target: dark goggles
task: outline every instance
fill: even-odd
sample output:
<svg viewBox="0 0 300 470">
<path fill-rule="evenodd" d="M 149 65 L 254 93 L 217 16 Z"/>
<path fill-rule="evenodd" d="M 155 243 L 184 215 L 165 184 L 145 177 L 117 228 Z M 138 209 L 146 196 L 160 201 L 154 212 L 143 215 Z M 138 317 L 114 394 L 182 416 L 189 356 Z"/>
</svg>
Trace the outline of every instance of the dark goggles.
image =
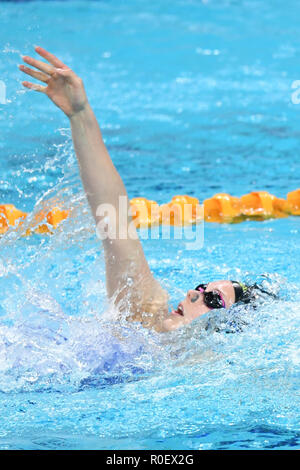
<svg viewBox="0 0 300 470">
<path fill-rule="evenodd" d="M 206 290 L 207 284 L 200 284 L 194 289 L 196 290 L 203 293 L 204 302 L 207 307 L 211 309 L 216 309 L 225 308 L 225 302 L 220 293 L 216 291 L 210 291 L 206 292 Z"/>
</svg>

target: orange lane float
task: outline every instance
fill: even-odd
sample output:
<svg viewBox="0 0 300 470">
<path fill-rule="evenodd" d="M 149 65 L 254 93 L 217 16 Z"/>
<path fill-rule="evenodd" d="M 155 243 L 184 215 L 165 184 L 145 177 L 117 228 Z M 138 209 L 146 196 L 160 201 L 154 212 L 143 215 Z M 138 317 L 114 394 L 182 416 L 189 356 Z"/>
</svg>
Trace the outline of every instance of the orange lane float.
<svg viewBox="0 0 300 470">
<path fill-rule="evenodd" d="M 159 225 L 160 220 L 160 216 L 159 205 L 154 201 L 141 197 L 139 198 L 133 198 L 130 202 L 131 211 L 132 215 L 132 219 L 133 219 L 137 228 L 147 228 L 152 226 Z"/>
<path fill-rule="evenodd" d="M 182 226 L 187 225 L 191 225 L 200 222 L 203 218 L 203 211 L 199 201 L 197 198 L 184 195 L 179 195 L 172 198 L 171 202 L 164 204 L 160 206 L 160 223 L 163 225 Z"/>
<path fill-rule="evenodd" d="M 133 219 L 137 228 L 148 228 L 152 226 L 163 225 L 180 226 L 196 224 L 203 220 L 208 222 L 229 223 L 240 222 L 247 219 L 254 220 L 264 220 L 270 218 L 279 218 L 291 215 L 300 215 L 300 188 L 288 193 L 287 199 L 279 198 L 265 191 L 258 191 L 249 193 L 238 198 L 225 193 L 219 193 L 210 198 L 205 200 L 202 207 L 197 198 L 186 195 L 175 195 L 170 202 L 159 206 L 157 202 L 142 197 L 131 199 L 130 204 Z M 35 214 L 31 220 L 26 213 L 18 209 L 12 204 L 0 204 L 0 235 L 5 234 L 10 227 L 17 228 L 23 226 L 27 217 L 25 236 L 33 233 L 44 234 L 51 234 L 70 214 L 70 210 L 60 209 L 59 204 L 52 207 L 46 207 Z"/>
<path fill-rule="evenodd" d="M 252 192 L 248 194 L 241 197 L 242 213 L 245 216 L 249 218 L 254 218 L 258 220 L 263 219 L 285 217 L 288 205 L 286 200 L 280 199 L 273 195 L 265 191 L 260 191 L 256 192 Z"/>
<path fill-rule="evenodd" d="M 257 192 L 252 192 L 241 197 L 242 212 L 244 216 L 251 217 L 256 217 L 267 218 L 272 217 L 274 213 L 273 202 L 274 196 L 265 191 L 259 191 Z"/>
<path fill-rule="evenodd" d="M 204 200 L 204 211 L 205 221 L 210 222 L 229 223 L 238 220 L 242 214 L 241 207 L 241 202 L 239 198 L 231 196 L 225 193 L 217 193 L 212 198 Z"/>
<path fill-rule="evenodd" d="M 274 197 L 273 201 L 274 217 L 275 218 L 279 218 L 288 217 L 289 211 L 289 205 L 286 199 Z"/>
<path fill-rule="evenodd" d="M 70 212 L 69 210 L 63 210 L 58 207 L 54 207 L 51 211 L 48 212 L 46 217 L 47 219 L 48 224 L 52 225 L 55 230 L 61 222 L 67 218 Z"/>
<path fill-rule="evenodd" d="M 293 191 L 288 193 L 287 198 L 287 200 L 288 212 L 293 215 L 300 215 L 300 189 Z"/>
<path fill-rule="evenodd" d="M 15 227 L 17 228 L 27 216 L 27 213 L 23 212 L 19 210 L 12 204 L 2 204 L 4 205 L 0 205 L 0 234 L 4 234 L 9 228 L 10 227 Z"/>
<path fill-rule="evenodd" d="M 56 229 L 61 222 L 67 218 L 70 212 L 69 210 L 63 210 L 57 207 L 54 207 L 50 210 L 44 209 L 38 212 L 34 217 L 32 222 L 29 227 L 26 231 L 26 235 L 29 235 L 33 233 L 40 234 L 51 234 L 52 231 L 49 225 Z"/>
</svg>

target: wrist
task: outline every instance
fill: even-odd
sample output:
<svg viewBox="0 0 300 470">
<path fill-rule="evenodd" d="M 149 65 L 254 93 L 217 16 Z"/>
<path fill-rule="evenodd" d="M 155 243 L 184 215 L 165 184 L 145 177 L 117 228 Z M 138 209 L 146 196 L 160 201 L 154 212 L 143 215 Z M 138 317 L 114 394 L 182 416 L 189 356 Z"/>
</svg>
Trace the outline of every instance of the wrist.
<svg viewBox="0 0 300 470">
<path fill-rule="evenodd" d="M 88 117 L 92 112 L 92 110 L 88 101 L 86 101 L 86 103 L 79 109 L 73 112 L 72 114 L 68 115 L 68 117 L 71 122 L 75 121 L 84 117 Z"/>
</svg>

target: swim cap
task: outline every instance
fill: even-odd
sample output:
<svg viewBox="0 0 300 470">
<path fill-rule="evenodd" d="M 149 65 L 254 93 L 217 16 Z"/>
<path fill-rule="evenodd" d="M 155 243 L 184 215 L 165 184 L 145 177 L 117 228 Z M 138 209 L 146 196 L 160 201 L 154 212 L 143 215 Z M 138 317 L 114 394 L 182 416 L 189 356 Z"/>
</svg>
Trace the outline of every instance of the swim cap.
<svg viewBox="0 0 300 470">
<path fill-rule="evenodd" d="M 236 281 L 233 281 L 231 280 L 235 293 L 235 302 L 237 302 L 243 299 L 244 296 L 248 289 L 246 285 Z"/>
</svg>

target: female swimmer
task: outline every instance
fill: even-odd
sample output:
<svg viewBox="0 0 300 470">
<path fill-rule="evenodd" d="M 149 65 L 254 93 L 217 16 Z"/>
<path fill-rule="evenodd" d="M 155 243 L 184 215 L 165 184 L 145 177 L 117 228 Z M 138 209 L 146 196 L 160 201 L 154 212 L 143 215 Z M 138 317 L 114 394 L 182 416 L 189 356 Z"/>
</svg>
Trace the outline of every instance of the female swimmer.
<svg viewBox="0 0 300 470">
<path fill-rule="evenodd" d="M 82 80 L 66 65 L 52 54 L 40 47 L 35 47 L 36 52 L 48 62 L 46 62 L 27 56 L 23 56 L 23 61 L 31 67 L 20 65 L 20 70 L 43 83 L 42 85 L 24 81 L 23 86 L 46 95 L 69 117 L 74 147 L 78 161 L 82 180 L 93 216 L 98 225 L 100 221 L 103 230 L 109 229 L 109 222 L 98 215 L 97 208 L 104 203 L 115 207 L 118 221 L 119 202 L 121 195 L 126 204 L 126 237 L 118 235 L 124 229 L 119 222 L 116 228 L 116 237 L 102 237 L 105 255 L 107 293 L 119 310 L 130 312 L 129 319 L 141 322 L 143 326 L 161 332 L 171 331 L 190 323 L 195 319 L 213 309 L 223 308 L 228 309 L 235 303 L 241 301 L 249 301 L 249 289 L 237 282 L 224 280 L 201 284 L 188 291 L 186 296 L 179 304 L 176 310 L 169 311 L 167 293 L 152 275 L 136 231 L 131 222 L 129 201 L 125 187 L 111 159 L 104 143 L 100 129 L 92 109 L 88 101 Z M 131 231 L 129 237 L 127 226 Z"/>
</svg>

